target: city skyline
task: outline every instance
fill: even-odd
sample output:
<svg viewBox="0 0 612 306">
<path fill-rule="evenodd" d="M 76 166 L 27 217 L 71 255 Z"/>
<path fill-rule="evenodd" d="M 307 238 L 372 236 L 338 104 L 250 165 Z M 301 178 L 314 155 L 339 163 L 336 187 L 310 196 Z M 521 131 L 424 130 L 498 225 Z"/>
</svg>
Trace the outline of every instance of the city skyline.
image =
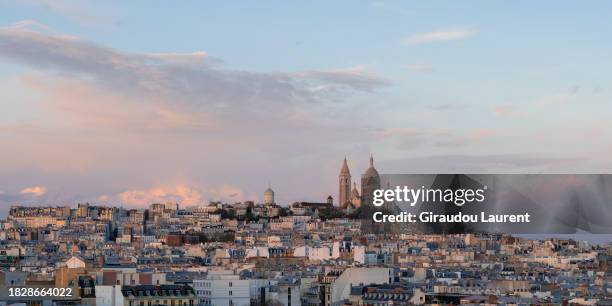
<svg viewBox="0 0 612 306">
<path fill-rule="evenodd" d="M 348 156 L 351 169 L 358 174 L 365 172 L 369 155 L 374 153 L 380 173 L 611 173 L 612 129 L 608 122 L 612 62 L 606 59 L 612 48 L 607 12 L 612 6 L 609 2 L 572 3 L 564 2 L 517 3 L 510 7 L 501 2 L 481 2 L 471 5 L 456 3 L 401 3 L 392 1 L 291 4 L 204 4 L 196 2 L 173 4 L 135 2 L 110 4 L 85 1 L 5 1 L 0 4 L 0 174 L 0 214 L 4 215 L 10 204 L 40 205 L 73 204 L 80 202 L 121 204 L 134 208 L 169 199 L 190 205 L 213 200 L 232 202 L 259 199 L 270 180 L 280 203 L 337 197 L 337 173 L 343 156 Z"/>
<path fill-rule="evenodd" d="M 0 211 L 0 216 L 5 216 L 11 207 L 19 207 L 24 204 L 27 208 L 29 206 L 52 207 L 69 207 L 74 208 L 83 205 L 93 205 L 100 206 L 119 207 L 127 209 L 133 208 L 142 209 L 148 209 L 151 205 L 162 204 L 175 204 L 183 209 L 195 208 L 204 206 L 213 205 L 216 203 L 230 204 L 245 203 L 251 202 L 255 204 L 262 204 L 266 205 L 273 204 L 282 207 L 290 207 L 290 205 L 299 202 L 310 201 L 323 203 L 332 200 L 331 204 L 340 209 L 346 209 L 346 203 L 343 203 L 340 194 L 330 194 L 325 198 L 316 199 L 312 198 L 304 199 L 299 199 L 293 202 L 279 202 L 275 201 L 275 192 L 272 188 L 272 184 L 268 182 L 267 188 L 258 195 L 253 195 L 253 198 L 246 198 L 243 200 L 233 202 L 220 199 L 203 199 L 193 202 L 181 202 L 180 198 L 173 195 L 160 195 L 160 197 L 147 199 L 140 204 L 135 206 L 129 203 L 113 202 L 108 199 L 97 199 L 97 201 L 77 201 L 73 203 L 32 203 L 35 205 L 27 205 L 31 203 L 21 203 L 15 202 Z M 360 196 L 360 192 L 353 191 L 349 200 L 353 201 L 352 208 L 353 210 L 361 206 L 364 199 Z M 37 186 L 26 188 L 22 193 L 43 193 L 46 191 L 41 187 Z M 356 181 L 352 182 L 351 188 L 355 188 L 360 187 L 363 195 L 363 183 L 364 177 L 368 177 L 367 169 L 361 176 L 362 181 L 358 186 Z M 345 157 L 342 163 L 342 167 L 340 171 L 340 177 L 345 166 L 347 166 L 347 158 Z M 370 156 L 370 162 L 368 170 L 373 168 L 373 156 Z M 371 189 L 381 187 L 377 185 L 368 187 Z M 378 181 L 380 179 L 375 169 L 374 170 Z M 371 194 L 372 190 L 367 193 Z"/>
</svg>

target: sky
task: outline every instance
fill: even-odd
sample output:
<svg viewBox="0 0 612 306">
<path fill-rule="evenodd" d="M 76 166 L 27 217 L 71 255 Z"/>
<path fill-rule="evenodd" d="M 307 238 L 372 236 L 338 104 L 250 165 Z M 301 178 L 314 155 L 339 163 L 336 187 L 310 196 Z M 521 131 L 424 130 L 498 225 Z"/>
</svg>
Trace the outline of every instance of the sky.
<svg viewBox="0 0 612 306">
<path fill-rule="evenodd" d="M 611 77 L 612 65 L 612 1 L 537 1 L 309 1 L 304 3 L 271 1 L 225 3 L 197 1 L 58 1 L 0 0 L 0 215 L 11 205 L 74 205 L 79 202 L 142 208 L 153 202 L 177 201 L 186 206 L 216 201 L 262 200 L 263 191 L 270 183 L 281 206 L 297 201 L 322 201 L 329 195 L 337 196 L 337 177 L 343 157 L 347 156 L 353 177 L 358 180 L 372 154 L 380 173 L 612 173 Z"/>
</svg>

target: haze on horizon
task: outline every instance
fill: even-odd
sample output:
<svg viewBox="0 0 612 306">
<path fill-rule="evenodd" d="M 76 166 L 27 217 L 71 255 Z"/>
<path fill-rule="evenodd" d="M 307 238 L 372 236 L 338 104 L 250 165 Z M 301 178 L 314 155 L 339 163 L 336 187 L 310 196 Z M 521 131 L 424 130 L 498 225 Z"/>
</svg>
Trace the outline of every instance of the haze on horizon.
<svg viewBox="0 0 612 306">
<path fill-rule="evenodd" d="M 408 3 L 391 1 L 279 3 L 128 2 L 6 0 L 0 3 L 0 214 L 4 214 L 10 204 L 37 205 L 61 205 L 85 202 L 141 207 L 153 202 L 177 201 L 187 206 L 217 200 L 230 202 L 259 199 L 270 181 L 279 203 L 322 200 L 330 194 L 337 198 L 337 175 L 343 158 L 347 155 L 353 176 L 358 176 L 366 169 L 369 155 L 373 153 L 380 173 L 608 173 L 612 172 L 611 78 L 612 28 L 608 12 L 612 9 L 610 1 L 574 2 L 545 1 L 505 3 L 501 1 Z"/>
</svg>

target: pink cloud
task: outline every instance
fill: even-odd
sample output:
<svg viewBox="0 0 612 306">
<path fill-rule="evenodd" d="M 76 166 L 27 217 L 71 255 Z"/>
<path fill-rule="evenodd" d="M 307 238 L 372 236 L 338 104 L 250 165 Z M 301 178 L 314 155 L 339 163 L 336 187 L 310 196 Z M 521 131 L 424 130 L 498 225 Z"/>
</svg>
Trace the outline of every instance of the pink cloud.
<svg viewBox="0 0 612 306">
<path fill-rule="evenodd" d="M 43 196 L 46 192 L 46 188 L 42 186 L 31 186 L 33 187 L 28 187 L 21 190 L 20 193 L 20 194 L 25 195 L 29 195 L 38 197 Z"/>
<path fill-rule="evenodd" d="M 157 203 L 176 202 L 182 205 L 186 206 L 206 204 L 210 201 L 222 200 L 228 202 L 242 201 L 247 199 L 256 200 L 252 196 L 248 196 L 238 187 L 226 185 L 210 188 L 204 188 L 196 187 L 186 184 L 157 186 L 143 189 L 133 189 L 127 190 L 113 196 L 104 195 L 97 198 L 101 201 L 107 201 L 121 203 L 130 206 L 145 207 L 153 203 Z"/>
</svg>

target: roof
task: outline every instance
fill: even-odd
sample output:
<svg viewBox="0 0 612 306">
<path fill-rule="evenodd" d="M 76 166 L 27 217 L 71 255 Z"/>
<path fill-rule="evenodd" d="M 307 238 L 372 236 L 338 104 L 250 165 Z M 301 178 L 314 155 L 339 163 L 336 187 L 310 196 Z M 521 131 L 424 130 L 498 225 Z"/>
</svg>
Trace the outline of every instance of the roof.
<svg viewBox="0 0 612 306">
<path fill-rule="evenodd" d="M 344 176 L 350 176 L 350 170 L 349 170 L 346 157 L 345 157 L 342 164 L 341 168 L 340 173 L 339 175 Z"/>
<path fill-rule="evenodd" d="M 308 202 L 297 202 L 292 206 L 297 207 L 295 206 L 310 207 L 315 207 L 319 208 L 324 207 L 333 207 L 333 205 L 329 203 L 325 202 L 326 203 Z"/>
<path fill-rule="evenodd" d="M 121 269 L 122 268 L 137 268 L 137 265 L 134 263 L 104 263 L 103 268 L 117 268 Z"/>
<path fill-rule="evenodd" d="M 123 286 L 121 290 L 123 297 L 136 296 L 134 297 L 143 296 L 149 296 L 172 297 L 195 297 L 194 289 L 189 286 L 185 285 L 139 285 L 135 286 Z"/>
</svg>

